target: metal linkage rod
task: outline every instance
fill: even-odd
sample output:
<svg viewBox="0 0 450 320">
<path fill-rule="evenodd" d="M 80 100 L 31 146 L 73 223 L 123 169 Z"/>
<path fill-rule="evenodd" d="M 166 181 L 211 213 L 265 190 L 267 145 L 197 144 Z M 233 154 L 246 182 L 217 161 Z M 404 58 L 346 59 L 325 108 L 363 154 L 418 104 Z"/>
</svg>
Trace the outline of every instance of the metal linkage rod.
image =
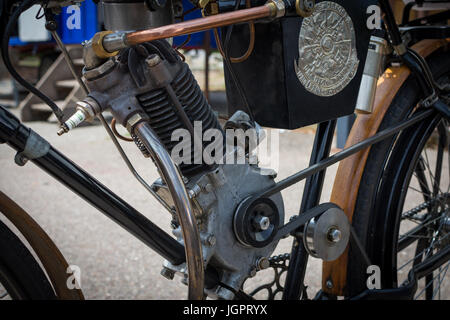
<svg viewBox="0 0 450 320">
<path fill-rule="evenodd" d="M 436 111 L 430 108 L 397 125 L 384 130 L 365 140 L 343 150 L 293 175 L 284 179 L 268 189 L 255 196 L 255 198 L 263 197 L 267 197 L 277 193 L 316 173 L 368 147 L 389 137 L 414 124 L 425 119 Z"/>
</svg>

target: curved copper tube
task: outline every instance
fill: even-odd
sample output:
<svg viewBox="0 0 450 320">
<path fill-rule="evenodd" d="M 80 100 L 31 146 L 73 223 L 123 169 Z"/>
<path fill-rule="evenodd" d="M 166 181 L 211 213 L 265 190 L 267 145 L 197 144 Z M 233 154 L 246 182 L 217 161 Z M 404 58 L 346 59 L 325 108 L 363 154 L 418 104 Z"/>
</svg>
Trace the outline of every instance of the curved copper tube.
<svg viewBox="0 0 450 320">
<path fill-rule="evenodd" d="M 255 42 L 255 29 L 254 22 L 251 20 L 248 24 L 250 32 L 250 36 L 249 45 L 247 51 L 241 56 L 236 58 L 232 57 L 230 57 L 230 61 L 233 63 L 239 63 L 244 61 L 247 60 L 253 51 Z M 223 58 L 225 58 L 225 53 L 222 47 L 217 28 L 213 29 L 214 34 L 215 42 L 216 40 L 217 47 Z M 246 0 L 246 4 L 247 8 L 250 8 L 251 6 L 250 0 Z"/>
<path fill-rule="evenodd" d="M 126 35 L 125 42 L 129 45 L 134 45 L 145 42 L 199 32 L 215 28 L 248 21 L 270 17 L 275 13 L 269 4 L 257 7 L 230 12 L 182 22 L 151 29 L 133 32 Z"/>
</svg>

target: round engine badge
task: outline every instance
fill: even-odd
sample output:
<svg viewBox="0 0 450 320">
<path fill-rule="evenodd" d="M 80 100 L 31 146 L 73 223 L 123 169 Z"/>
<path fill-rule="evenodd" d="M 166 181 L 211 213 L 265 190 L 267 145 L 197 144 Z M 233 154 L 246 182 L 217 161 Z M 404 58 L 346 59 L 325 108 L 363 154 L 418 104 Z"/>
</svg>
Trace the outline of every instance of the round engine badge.
<svg viewBox="0 0 450 320">
<path fill-rule="evenodd" d="M 299 35 L 299 57 L 298 62 L 294 62 L 295 70 L 298 78 L 306 90 L 316 95 L 326 97 L 335 95 L 344 89 L 356 75 L 359 63 L 356 47 L 355 38 L 355 32 L 352 20 L 343 7 L 336 3 L 328 1 L 324 1 L 317 4 L 313 14 L 303 20 Z"/>
</svg>

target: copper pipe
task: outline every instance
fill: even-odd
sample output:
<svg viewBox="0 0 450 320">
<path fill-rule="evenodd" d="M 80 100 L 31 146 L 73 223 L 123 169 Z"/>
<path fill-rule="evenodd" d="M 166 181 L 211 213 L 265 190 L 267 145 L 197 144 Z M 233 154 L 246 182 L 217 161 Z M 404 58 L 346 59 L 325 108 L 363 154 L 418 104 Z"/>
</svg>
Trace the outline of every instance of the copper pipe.
<svg viewBox="0 0 450 320">
<path fill-rule="evenodd" d="M 117 131 L 116 124 L 116 120 L 117 119 L 113 118 L 110 124 L 111 125 L 111 129 L 116 137 L 124 141 L 128 142 L 132 142 L 135 141 L 131 138 L 126 137 L 122 135 Z"/>
<path fill-rule="evenodd" d="M 258 7 L 220 14 L 178 23 L 141 31 L 132 32 L 126 35 L 125 42 L 129 45 L 135 45 L 140 43 L 189 34 L 238 23 L 246 22 L 258 19 L 266 18 L 274 15 L 273 7 L 269 5 L 264 5 Z"/>
</svg>

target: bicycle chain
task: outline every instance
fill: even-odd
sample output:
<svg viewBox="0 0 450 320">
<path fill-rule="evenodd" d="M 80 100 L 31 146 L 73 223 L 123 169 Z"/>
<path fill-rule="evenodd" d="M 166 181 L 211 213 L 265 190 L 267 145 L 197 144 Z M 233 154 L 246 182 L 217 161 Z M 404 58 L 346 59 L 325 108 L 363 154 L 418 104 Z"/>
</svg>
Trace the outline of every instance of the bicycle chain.
<svg viewBox="0 0 450 320">
<path fill-rule="evenodd" d="M 436 202 L 440 201 L 444 198 L 447 198 L 450 194 L 450 193 L 440 194 L 437 198 L 435 198 L 421 204 L 410 210 L 406 212 L 402 215 L 402 218 L 412 218 L 423 210 L 428 209 L 433 206 Z"/>
</svg>

